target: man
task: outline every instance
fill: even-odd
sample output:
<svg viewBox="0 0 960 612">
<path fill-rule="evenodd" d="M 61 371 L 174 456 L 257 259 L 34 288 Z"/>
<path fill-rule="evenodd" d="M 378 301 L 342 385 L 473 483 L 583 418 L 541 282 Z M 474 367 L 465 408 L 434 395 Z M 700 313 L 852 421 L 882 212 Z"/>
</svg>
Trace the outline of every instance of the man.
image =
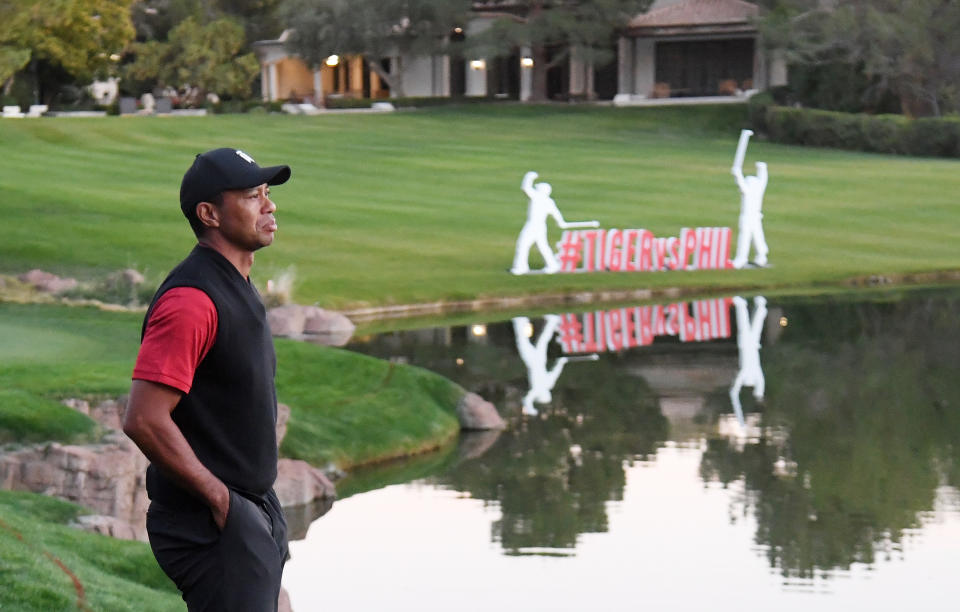
<svg viewBox="0 0 960 612">
<path fill-rule="evenodd" d="M 151 502 L 147 517 L 147 532 L 159 565 L 181 591 L 190 611 L 276 611 L 282 569 L 287 555 L 286 522 L 272 486 L 277 474 L 275 355 L 263 303 L 248 276 L 257 250 L 272 244 L 277 228 L 268 186 L 285 183 L 291 175 L 288 165 L 262 168 L 243 151 L 223 147 L 198 155 L 181 182 L 180 205 L 199 243 L 162 283 L 147 311 L 123 429 L 152 462 L 147 471 L 147 489 Z"/>
</svg>

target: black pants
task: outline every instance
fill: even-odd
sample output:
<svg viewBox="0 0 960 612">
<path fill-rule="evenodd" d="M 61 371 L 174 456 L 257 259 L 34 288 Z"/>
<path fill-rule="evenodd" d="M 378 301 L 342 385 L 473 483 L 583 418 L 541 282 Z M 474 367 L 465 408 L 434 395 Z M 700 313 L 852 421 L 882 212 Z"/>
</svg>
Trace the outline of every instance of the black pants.
<svg viewBox="0 0 960 612">
<path fill-rule="evenodd" d="M 287 557 L 287 526 L 277 497 L 272 489 L 263 500 L 249 499 L 234 491 L 230 491 L 230 506 L 223 530 L 218 530 L 208 507 L 198 504 L 187 508 L 174 508 L 153 501 L 147 513 L 147 529 L 152 550 L 161 568 L 173 581 L 181 592 L 190 612 L 276 612 L 283 566 Z"/>
</svg>

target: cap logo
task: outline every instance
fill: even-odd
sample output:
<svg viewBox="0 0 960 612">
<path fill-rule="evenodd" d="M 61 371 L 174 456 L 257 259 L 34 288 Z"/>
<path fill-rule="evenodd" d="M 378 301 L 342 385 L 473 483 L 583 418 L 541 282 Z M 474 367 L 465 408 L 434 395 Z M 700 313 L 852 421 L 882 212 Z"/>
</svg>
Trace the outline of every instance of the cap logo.
<svg viewBox="0 0 960 612">
<path fill-rule="evenodd" d="M 252 157 L 251 157 L 244 152 L 240 150 L 236 150 L 236 154 L 243 159 L 249 163 L 255 163 L 255 162 Z"/>
</svg>

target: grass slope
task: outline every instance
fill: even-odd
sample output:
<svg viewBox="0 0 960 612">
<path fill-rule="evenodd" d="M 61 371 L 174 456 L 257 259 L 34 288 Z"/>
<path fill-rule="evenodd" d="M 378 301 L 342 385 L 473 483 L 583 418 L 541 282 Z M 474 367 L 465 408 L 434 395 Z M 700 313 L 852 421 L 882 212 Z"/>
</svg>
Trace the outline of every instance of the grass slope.
<svg viewBox="0 0 960 612">
<path fill-rule="evenodd" d="M 276 340 L 278 400 L 291 406 L 291 417 L 282 455 L 305 459 L 322 466 L 331 461 L 342 467 L 382 460 L 435 447 L 454 436 L 459 426 L 452 411 L 463 390 L 443 377 L 418 368 L 390 363 L 345 351 L 287 340 Z M 50 305 L 0 304 L 0 335 L 6 339 L 0 346 L 0 443 L 52 440 L 83 442 L 96 436 L 99 431 L 94 421 L 56 401 L 65 397 L 115 396 L 127 392 L 137 350 L 142 313 L 103 312 L 93 308 Z"/>
<path fill-rule="evenodd" d="M 81 507 L 49 497 L 21 492 L 0 491 L 0 590 L 0 609 L 24 612 L 47 612 L 59 610 L 163 611 L 183 609 L 183 603 L 173 584 L 159 569 L 147 544 L 120 540 L 80 531 L 66 525 L 85 511 Z"/>
<path fill-rule="evenodd" d="M 740 198 L 729 172 L 738 133 L 747 120 L 743 106 L 640 108 L 477 105 L 391 114 L 296 117 L 272 115 L 169 118 L 41 119 L 0 123 L 0 180 L 6 187 L 6 222 L 0 226 L 0 272 L 19 272 L 35 266 L 88 277 L 131 265 L 157 279 L 189 250 L 192 240 L 176 204 L 179 180 L 195 152 L 230 144 L 247 150 L 264 164 L 290 163 L 293 181 L 274 190 L 281 229 L 276 244 L 259 255 L 255 275 L 261 282 L 294 269 L 296 301 L 338 307 L 589 289 L 681 286 L 766 288 L 834 282 L 854 275 L 907 273 L 958 268 L 955 244 L 960 235 L 955 198 L 960 189 L 959 161 L 879 156 L 754 142 L 748 151 L 747 172 L 758 159 L 769 163 L 771 179 L 764 204 L 765 228 L 774 268 L 765 270 L 539 276 L 518 279 L 506 273 L 527 205 L 519 186 L 523 172 L 533 169 L 554 186 L 553 195 L 567 220 L 599 219 L 604 227 L 644 227 L 662 236 L 677 235 L 681 226 L 736 225 Z"/>
</svg>

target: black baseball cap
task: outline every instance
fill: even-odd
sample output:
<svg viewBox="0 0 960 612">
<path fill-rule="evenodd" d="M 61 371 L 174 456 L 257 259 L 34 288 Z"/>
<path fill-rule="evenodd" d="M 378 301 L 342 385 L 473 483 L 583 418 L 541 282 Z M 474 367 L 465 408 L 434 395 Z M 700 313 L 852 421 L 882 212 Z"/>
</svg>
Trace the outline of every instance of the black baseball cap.
<svg viewBox="0 0 960 612">
<path fill-rule="evenodd" d="M 285 165 L 261 167 L 248 155 L 241 150 L 230 148 L 219 148 L 197 155 L 192 165 L 184 175 L 181 184 L 180 197 L 181 209 L 189 220 L 195 213 L 196 204 L 210 200 L 225 190 L 248 189 L 262 184 L 277 185 L 287 182 L 291 175 L 290 167 Z"/>
</svg>

